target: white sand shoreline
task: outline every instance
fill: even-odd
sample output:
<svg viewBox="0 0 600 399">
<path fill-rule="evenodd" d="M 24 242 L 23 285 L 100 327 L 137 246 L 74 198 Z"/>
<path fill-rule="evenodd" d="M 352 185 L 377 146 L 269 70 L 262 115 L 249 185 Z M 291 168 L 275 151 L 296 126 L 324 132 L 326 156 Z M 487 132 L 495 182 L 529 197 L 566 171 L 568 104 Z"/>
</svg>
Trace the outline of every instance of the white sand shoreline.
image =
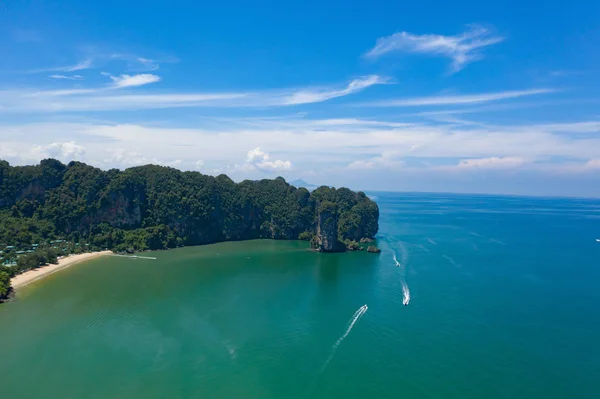
<svg viewBox="0 0 600 399">
<path fill-rule="evenodd" d="M 112 254 L 112 251 L 102 251 L 98 252 L 95 252 L 72 255 L 59 259 L 57 264 L 51 264 L 35 269 L 30 270 L 16 276 L 11 279 L 11 285 L 15 290 L 24 286 L 32 282 L 47 276 L 53 273 L 78 263 L 105 255 Z"/>
</svg>

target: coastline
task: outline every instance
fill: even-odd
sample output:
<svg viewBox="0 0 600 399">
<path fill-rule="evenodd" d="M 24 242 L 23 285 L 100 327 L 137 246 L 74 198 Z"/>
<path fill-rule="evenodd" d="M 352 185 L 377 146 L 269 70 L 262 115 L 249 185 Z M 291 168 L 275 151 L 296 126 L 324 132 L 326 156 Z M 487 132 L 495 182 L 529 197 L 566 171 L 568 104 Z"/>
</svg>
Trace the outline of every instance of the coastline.
<svg viewBox="0 0 600 399">
<path fill-rule="evenodd" d="M 101 251 L 99 252 L 94 252 L 68 256 L 58 260 L 58 264 L 51 264 L 27 271 L 12 278 L 11 283 L 12 288 L 16 290 L 34 281 L 38 280 L 58 271 L 73 265 L 102 256 L 107 255 L 112 253 L 112 251 Z"/>
</svg>

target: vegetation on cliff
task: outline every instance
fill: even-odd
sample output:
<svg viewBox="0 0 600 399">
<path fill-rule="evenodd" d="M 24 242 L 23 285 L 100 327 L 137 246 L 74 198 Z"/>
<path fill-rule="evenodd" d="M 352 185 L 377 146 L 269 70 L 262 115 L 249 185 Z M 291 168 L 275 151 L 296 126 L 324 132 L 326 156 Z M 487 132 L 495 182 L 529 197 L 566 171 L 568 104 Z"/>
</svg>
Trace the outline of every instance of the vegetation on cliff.
<svg viewBox="0 0 600 399">
<path fill-rule="evenodd" d="M 120 251 L 133 251 L 162 249 L 232 240 L 263 238 L 309 240 L 315 248 L 324 251 L 344 250 L 344 241 L 357 241 L 377 234 L 379 211 L 377 205 L 363 193 L 341 188 L 320 187 L 311 192 L 290 185 L 282 178 L 235 183 L 225 175 L 215 177 L 153 165 L 134 167 L 122 171 L 114 169 L 106 171 L 78 162 L 65 165 L 55 159 L 47 159 L 34 166 L 12 166 L 0 160 L 0 248 L 4 262 L 16 262 L 15 253 L 21 251 L 20 258 L 33 260 L 20 261 L 27 269 L 36 263 L 52 261 L 32 254 L 42 247 L 60 254 L 104 248 Z"/>
<path fill-rule="evenodd" d="M 1 270 L 0 271 L 0 302 L 1 302 L 7 299 L 11 289 L 10 282 L 10 277 L 8 273 Z"/>
</svg>

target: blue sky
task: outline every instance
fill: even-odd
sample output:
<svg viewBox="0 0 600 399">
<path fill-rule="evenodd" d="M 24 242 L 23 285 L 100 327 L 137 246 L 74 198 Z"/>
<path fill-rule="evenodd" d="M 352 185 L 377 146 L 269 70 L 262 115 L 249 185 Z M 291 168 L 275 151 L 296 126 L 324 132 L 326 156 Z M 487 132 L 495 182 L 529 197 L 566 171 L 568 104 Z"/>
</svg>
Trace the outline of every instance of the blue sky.
<svg viewBox="0 0 600 399">
<path fill-rule="evenodd" d="M 0 10 L 0 157 L 14 164 L 30 164 L 51 156 L 66 162 L 75 159 L 106 168 L 155 163 L 211 174 L 226 173 L 236 180 L 281 176 L 291 179 L 300 178 L 313 183 L 376 190 L 469 192 L 600 197 L 600 27 L 598 2 L 471 2 L 354 2 L 306 1 L 294 6 L 277 2 L 167 2 L 122 2 L 31 1 L 3 3 Z"/>
</svg>

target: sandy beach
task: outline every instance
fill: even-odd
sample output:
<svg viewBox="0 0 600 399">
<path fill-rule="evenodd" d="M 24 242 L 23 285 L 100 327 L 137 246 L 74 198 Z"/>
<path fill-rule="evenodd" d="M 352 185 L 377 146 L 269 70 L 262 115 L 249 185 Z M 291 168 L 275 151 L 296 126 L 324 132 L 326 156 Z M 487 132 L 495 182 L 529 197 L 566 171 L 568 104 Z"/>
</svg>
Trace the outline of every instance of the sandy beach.
<svg viewBox="0 0 600 399">
<path fill-rule="evenodd" d="M 83 253 L 85 254 L 72 255 L 59 259 L 57 264 L 51 264 L 19 274 L 11 279 L 11 284 L 14 289 L 24 286 L 32 282 L 47 276 L 55 272 L 81 262 L 113 253 L 110 251 L 100 251 L 102 252 Z"/>
</svg>

